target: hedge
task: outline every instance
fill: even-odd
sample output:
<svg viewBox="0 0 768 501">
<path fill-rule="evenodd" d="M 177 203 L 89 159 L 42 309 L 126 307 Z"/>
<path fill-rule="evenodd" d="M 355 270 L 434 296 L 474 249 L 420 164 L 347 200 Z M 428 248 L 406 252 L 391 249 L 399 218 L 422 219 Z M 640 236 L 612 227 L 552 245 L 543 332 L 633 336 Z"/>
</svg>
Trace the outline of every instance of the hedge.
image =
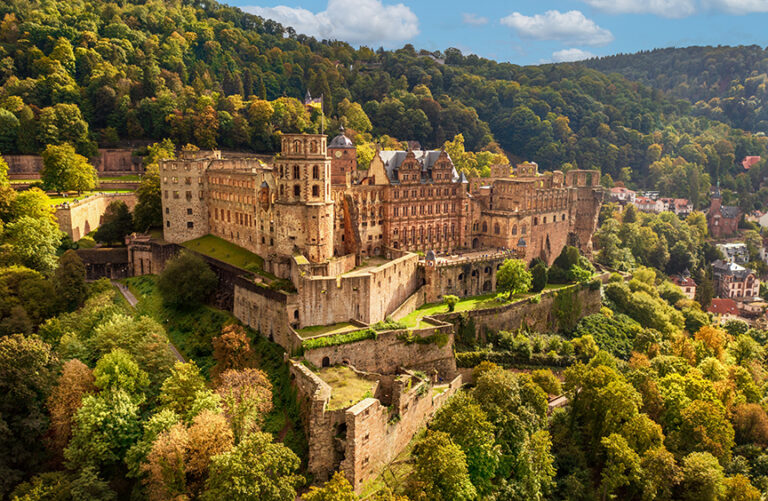
<svg viewBox="0 0 768 501">
<path fill-rule="evenodd" d="M 484 361 L 492 362 L 504 367 L 509 367 L 517 365 L 534 365 L 564 367 L 570 366 L 576 359 L 572 356 L 562 356 L 554 354 L 540 353 L 532 354 L 530 358 L 521 357 L 516 353 L 509 351 L 472 351 L 468 352 L 459 352 L 455 355 L 458 368 L 472 368 Z"/>
</svg>

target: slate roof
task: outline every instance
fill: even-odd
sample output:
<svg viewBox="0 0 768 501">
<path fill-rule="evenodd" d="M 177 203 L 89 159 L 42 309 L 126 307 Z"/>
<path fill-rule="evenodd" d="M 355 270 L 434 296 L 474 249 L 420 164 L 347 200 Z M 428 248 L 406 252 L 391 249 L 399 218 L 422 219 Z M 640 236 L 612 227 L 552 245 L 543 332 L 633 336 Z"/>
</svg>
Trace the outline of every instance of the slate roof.
<svg viewBox="0 0 768 501">
<path fill-rule="evenodd" d="M 328 148 L 350 148 L 354 149 L 355 147 L 353 142 L 347 137 L 342 133 L 333 138 L 329 144 L 328 143 Z"/>
<path fill-rule="evenodd" d="M 731 219 L 734 218 L 738 218 L 740 214 L 739 208 L 735 206 L 721 206 L 720 212 L 722 217 Z"/>
<path fill-rule="evenodd" d="M 721 260 L 717 260 L 712 263 L 713 271 L 720 274 L 727 275 L 731 275 L 740 280 L 744 280 L 748 276 L 753 273 L 752 270 L 747 269 L 735 263 L 727 262 Z"/>
<path fill-rule="evenodd" d="M 385 167 L 386 173 L 391 183 L 395 184 L 399 184 L 399 168 L 405 160 L 409 152 L 397 150 L 385 150 L 378 153 Z M 432 168 L 440 156 L 441 150 L 412 150 L 416 160 L 421 167 L 421 183 L 431 182 L 432 178 Z M 458 182 L 460 177 L 454 165 L 452 168 L 452 182 Z"/>
</svg>

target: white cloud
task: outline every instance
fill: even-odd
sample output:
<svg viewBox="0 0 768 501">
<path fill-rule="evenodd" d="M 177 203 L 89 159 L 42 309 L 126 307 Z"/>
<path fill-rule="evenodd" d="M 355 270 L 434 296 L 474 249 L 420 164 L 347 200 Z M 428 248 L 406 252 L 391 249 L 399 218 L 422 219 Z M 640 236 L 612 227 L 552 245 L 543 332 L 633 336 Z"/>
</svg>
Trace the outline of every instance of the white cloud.
<svg viewBox="0 0 768 501">
<path fill-rule="evenodd" d="M 581 12 L 576 10 L 562 13 L 556 10 L 551 10 L 543 14 L 528 16 L 516 12 L 501 19 L 501 23 L 515 30 L 520 37 L 542 40 L 556 40 L 571 44 L 586 45 L 603 45 L 611 42 L 614 38 L 611 32 L 598 26 L 595 22 L 585 17 Z"/>
<path fill-rule="evenodd" d="M 594 54 L 588 51 L 576 48 L 570 48 L 554 52 L 552 55 L 552 60 L 555 62 L 568 62 L 579 61 L 587 59 L 594 57 Z"/>
<path fill-rule="evenodd" d="M 314 36 L 321 39 L 336 39 L 354 43 L 378 45 L 386 45 L 392 42 L 399 42 L 413 38 L 419 33 L 418 19 L 411 9 L 401 3 L 394 5 L 385 5 L 379 0 L 329 0 L 325 11 L 314 13 L 306 9 L 285 6 L 267 7 L 252 6 L 243 8 L 245 11 L 277 21 L 286 26 L 291 26 L 299 33 Z"/>
<path fill-rule="evenodd" d="M 763 13 L 768 12 L 768 0 L 703 0 L 704 5 L 707 7 L 723 11 L 731 14 L 742 15 L 750 13 Z"/>
<path fill-rule="evenodd" d="M 591 6 L 604 11 L 617 14 L 628 13 L 634 13 L 641 14 L 646 13 L 671 18 L 682 18 L 693 14 L 696 10 L 696 5 L 695 0 L 581 0 Z M 740 0 L 719 0 L 725 2 L 730 1 L 737 2 Z M 765 2 L 765 0 L 750 0 L 754 2 Z"/>
<path fill-rule="evenodd" d="M 480 16 L 476 14 L 470 13 L 462 13 L 462 19 L 464 23 L 474 26 L 479 26 L 484 25 L 488 23 L 488 18 Z"/>
</svg>

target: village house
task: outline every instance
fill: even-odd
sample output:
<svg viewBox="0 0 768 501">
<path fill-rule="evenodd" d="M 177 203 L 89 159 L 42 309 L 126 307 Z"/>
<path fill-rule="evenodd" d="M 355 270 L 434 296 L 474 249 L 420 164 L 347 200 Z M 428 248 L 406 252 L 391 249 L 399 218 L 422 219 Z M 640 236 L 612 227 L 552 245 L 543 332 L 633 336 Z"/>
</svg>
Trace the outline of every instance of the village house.
<svg viewBox="0 0 768 501">
<path fill-rule="evenodd" d="M 684 272 L 678 275 L 674 275 L 670 277 L 671 281 L 682 289 L 687 298 L 693 300 L 695 297 L 697 286 L 696 282 L 692 279 L 688 270 L 685 270 Z"/>
<path fill-rule="evenodd" d="M 716 260 L 712 265 L 714 282 L 716 294 L 722 298 L 730 298 L 738 301 L 753 298 L 759 295 L 759 288 L 760 282 L 753 271 L 734 263 L 721 260 Z"/>
<path fill-rule="evenodd" d="M 658 214 L 664 211 L 664 205 L 662 201 L 658 199 L 655 200 L 649 197 L 645 196 L 637 196 L 634 203 L 638 210 L 642 212 Z"/>
<path fill-rule="evenodd" d="M 724 298 L 713 298 L 707 311 L 713 315 L 713 319 L 716 324 L 723 324 L 730 320 L 739 319 L 739 310 L 738 303 L 732 299 Z"/>
<path fill-rule="evenodd" d="M 623 205 L 630 203 L 634 203 L 636 198 L 636 192 L 627 188 L 623 186 L 617 186 L 610 189 L 609 194 L 609 201 L 613 202 L 617 202 Z"/>
<path fill-rule="evenodd" d="M 722 196 L 718 187 L 716 187 L 711 196 L 711 202 L 710 207 L 707 213 L 707 220 L 709 231 L 711 236 L 716 239 L 732 235 L 737 232 L 739 219 L 741 214 L 739 208 L 735 206 L 722 206 Z"/>
<path fill-rule="evenodd" d="M 749 262 L 749 252 L 745 243 L 724 243 L 722 244 L 716 244 L 716 248 L 722 252 L 724 256 L 724 260 L 728 262 L 743 265 Z"/>
</svg>

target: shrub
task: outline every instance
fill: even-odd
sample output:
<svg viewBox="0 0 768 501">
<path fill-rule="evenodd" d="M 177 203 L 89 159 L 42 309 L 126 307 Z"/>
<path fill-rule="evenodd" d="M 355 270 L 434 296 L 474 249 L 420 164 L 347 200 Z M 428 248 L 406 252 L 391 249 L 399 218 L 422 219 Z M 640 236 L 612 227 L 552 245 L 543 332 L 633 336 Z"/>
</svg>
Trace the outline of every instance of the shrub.
<svg viewBox="0 0 768 501">
<path fill-rule="evenodd" d="M 218 278 L 205 261 L 198 255 L 188 252 L 183 252 L 168 262 L 159 277 L 157 285 L 165 303 L 179 308 L 183 307 L 188 308 L 199 305 L 208 299 L 217 286 Z"/>
<path fill-rule="evenodd" d="M 369 339 L 376 339 L 378 333 L 372 328 L 367 328 L 361 330 L 304 340 L 301 347 L 305 350 L 317 349 L 316 348 L 333 346 L 351 343 Z"/>
<path fill-rule="evenodd" d="M 548 280 L 548 269 L 546 265 L 543 261 L 539 261 L 531 270 L 532 276 L 532 282 L 531 291 L 537 293 L 542 291 L 546 287 Z"/>
<path fill-rule="evenodd" d="M 448 309 L 449 312 L 453 312 L 457 303 L 458 303 L 459 299 L 457 296 L 453 295 L 447 295 L 443 296 L 443 302 L 447 305 Z"/>
</svg>

